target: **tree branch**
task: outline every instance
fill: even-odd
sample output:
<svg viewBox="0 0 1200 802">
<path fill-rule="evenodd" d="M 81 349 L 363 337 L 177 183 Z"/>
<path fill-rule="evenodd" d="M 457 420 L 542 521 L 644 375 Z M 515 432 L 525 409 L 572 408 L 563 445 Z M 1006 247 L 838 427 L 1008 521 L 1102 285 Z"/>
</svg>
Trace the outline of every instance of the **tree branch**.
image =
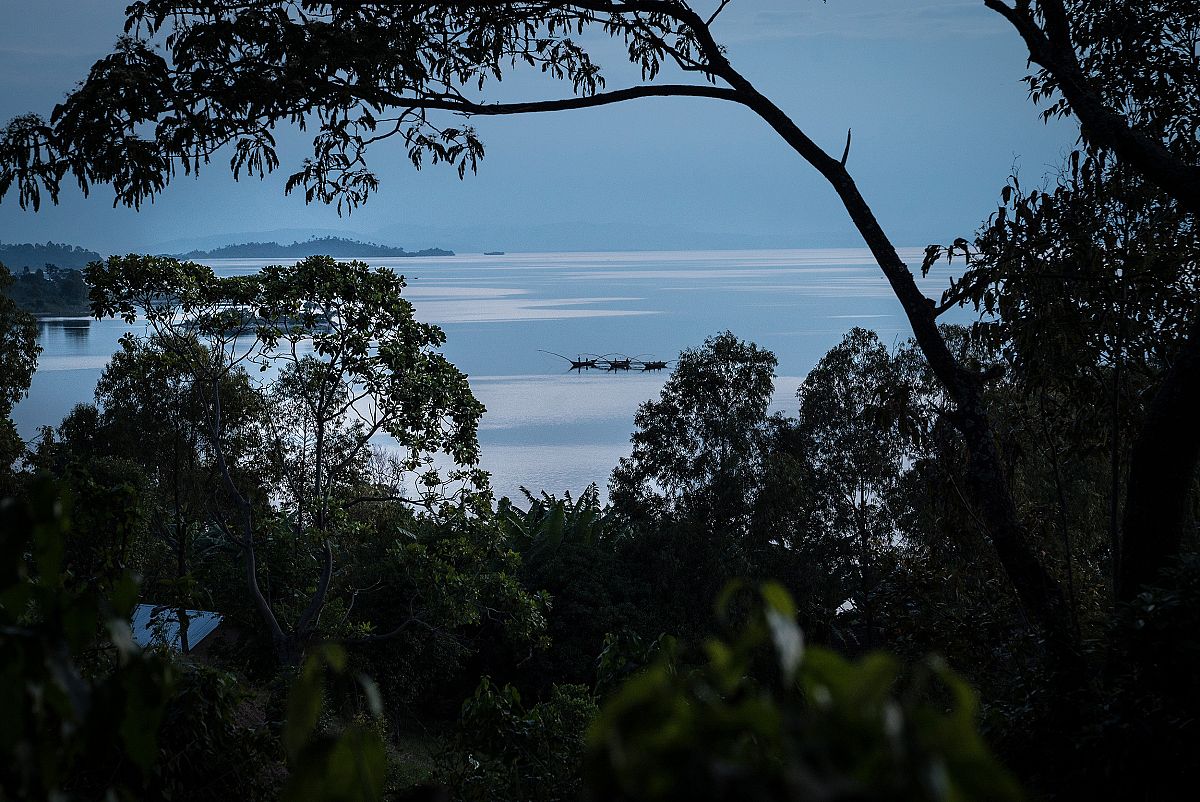
<svg viewBox="0 0 1200 802">
<path fill-rule="evenodd" d="M 489 104 L 449 98 L 422 98 L 391 94 L 380 90 L 372 90 L 370 98 L 398 108 L 444 110 L 468 116 L 495 116 L 564 111 L 604 106 L 636 99 L 655 97 L 695 97 L 740 102 L 738 94 L 731 89 L 712 86 L 684 84 L 648 84 L 584 96 L 551 100 Z"/>
<path fill-rule="evenodd" d="M 1026 3 L 1013 7 L 1000 0 L 983 0 L 985 6 L 1001 15 L 1013 26 L 1027 46 L 1030 60 L 1043 68 L 1056 80 L 1058 89 L 1080 122 L 1085 137 L 1093 143 L 1110 149 L 1193 214 L 1200 214 L 1200 167 L 1183 161 L 1160 142 L 1132 128 L 1125 117 L 1107 106 L 1100 95 L 1091 87 L 1082 71 L 1071 43 L 1065 10 L 1060 0 L 1040 0 L 1047 31 L 1039 27 Z"/>
</svg>

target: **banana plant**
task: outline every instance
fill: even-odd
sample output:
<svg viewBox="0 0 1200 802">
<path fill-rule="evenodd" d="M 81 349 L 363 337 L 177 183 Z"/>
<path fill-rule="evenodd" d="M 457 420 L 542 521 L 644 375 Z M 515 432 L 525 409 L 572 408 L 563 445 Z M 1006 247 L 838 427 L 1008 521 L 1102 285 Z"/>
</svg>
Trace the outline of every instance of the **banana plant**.
<svg viewBox="0 0 1200 802">
<path fill-rule="evenodd" d="M 526 509 L 519 508 L 506 497 L 498 503 L 497 515 L 514 548 L 523 554 L 531 556 L 542 556 L 557 550 L 565 543 L 588 546 L 595 545 L 604 538 L 607 520 L 606 509 L 600 505 L 598 486 L 593 482 L 575 499 L 568 490 L 561 499 L 544 491 L 538 497 L 524 487 L 519 488 L 528 505 Z"/>
</svg>

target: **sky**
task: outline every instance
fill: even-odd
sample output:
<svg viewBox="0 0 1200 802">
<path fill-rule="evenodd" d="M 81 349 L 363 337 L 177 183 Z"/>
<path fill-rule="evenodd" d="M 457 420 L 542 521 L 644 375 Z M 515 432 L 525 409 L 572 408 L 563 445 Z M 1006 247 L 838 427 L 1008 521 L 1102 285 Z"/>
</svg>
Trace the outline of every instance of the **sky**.
<svg viewBox="0 0 1200 802">
<path fill-rule="evenodd" d="M 141 212 L 113 207 L 110 188 L 98 186 L 86 200 L 73 190 L 36 213 L 19 209 L 13 193 L 0 203 L 0 242 L 72 242 L 104 253 L 177 251 L 266 237 L 288 241 L 312 234 L 338 234 L 413 249 L 437 246 L 466 252 L 490 249 L 516 251 L 855 246 L 861 244 L 830 187 L 759 119 L 745 109 L 708 99 L 647 99 L 599 109 L 473 121 L 488 149 L 478 174 L 461 181 L 447 168 L 412 170 L 399 143 L 383 142 L 371 152 L 371 164 L 382 180 L 381 191 L 351 215 L 283 193 L 284 178 L 306 154 L 302 134 L 283 134 L 283 168 L 268 179 L 234 181 L 219 158 L 198 179 L 180 178 Z M 885 229 L 899 246 L 918 246 L 970 235 L 995 208 L 1000 188 L 1015 168 L 1027 183 L 1054 171 L 1074 142 L 1077 131 L 1068 123 L 1043 124 L 1022 83 L 1027 64 L 1017 35 L 978 0 L 733 0 L 714 27 L 734 66 L 828 151 L 840 153 L 848 127 L 855 131 L 848 167 Z M 0 0 L 0 121 L 30 111 L 47 115 L 122 32 L 123 0 Z M 497 99 L 559 97 L 568 91 L 538 76 L 517 75 L 505 80 Z M 636 78 L 611 43 L 599 41 L 595 51 L 612 88 Z M 716 0 L 695 0 L 698 9 Z"/>
</svg>

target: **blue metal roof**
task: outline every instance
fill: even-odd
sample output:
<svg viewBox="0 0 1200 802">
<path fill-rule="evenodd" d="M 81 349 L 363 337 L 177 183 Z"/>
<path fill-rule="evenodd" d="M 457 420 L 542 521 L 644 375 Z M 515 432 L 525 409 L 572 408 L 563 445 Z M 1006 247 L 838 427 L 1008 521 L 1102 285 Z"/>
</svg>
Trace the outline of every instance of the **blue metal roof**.
<svg viewBox="0 0 1200 802">
<path fill-rule="evenodd" d="M 182 651 L 178 608 L 144 604 L 140 604 L 135 607 L 131 624 L 133 640 L 140 646 L 165 645 L 169 650 L 177 652 Z M 188 622 L 188 638 L 189 648 L 194 648 L 215 629 L 224 618 L 215 612 L 192 610 L 186 610 L 185 614 Z"/>
</svg>

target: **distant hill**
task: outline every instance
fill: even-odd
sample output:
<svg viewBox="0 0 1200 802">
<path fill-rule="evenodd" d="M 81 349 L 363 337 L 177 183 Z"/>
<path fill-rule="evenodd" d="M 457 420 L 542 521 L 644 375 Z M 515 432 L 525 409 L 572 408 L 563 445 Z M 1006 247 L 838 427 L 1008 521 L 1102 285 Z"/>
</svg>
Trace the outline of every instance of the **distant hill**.
<svg viewBox="0 0 1200 802">
<path fill-rule="evenodd" d="M 404 249 L 357 241 L 352 239 L 329 236 L 285 245 L 275 242 L 254 242 L 224 246 L 209 250 L 194 250 L 181 254 L 182 258 L 194 259 L 203 258 L 300 258 L 316 255 L 326 255 L 338 258 L 357 257 L 407 257 L 454 256 L 453 251 L 434 248 L 411 252 Z"/>
<path fill-rule="evenodd" d="M 29 243 L 19 244 L 10 244 L 0 243 L 0 261 L 14 274 L 21 273 L 24 268 L 35 270 L 51 265 L 66 269 L 76 269 L 84 267 L 90 262 L 100 260 L 101 254 L 77 246 L 49 242 L 42 244 Z"/>
</svg>

